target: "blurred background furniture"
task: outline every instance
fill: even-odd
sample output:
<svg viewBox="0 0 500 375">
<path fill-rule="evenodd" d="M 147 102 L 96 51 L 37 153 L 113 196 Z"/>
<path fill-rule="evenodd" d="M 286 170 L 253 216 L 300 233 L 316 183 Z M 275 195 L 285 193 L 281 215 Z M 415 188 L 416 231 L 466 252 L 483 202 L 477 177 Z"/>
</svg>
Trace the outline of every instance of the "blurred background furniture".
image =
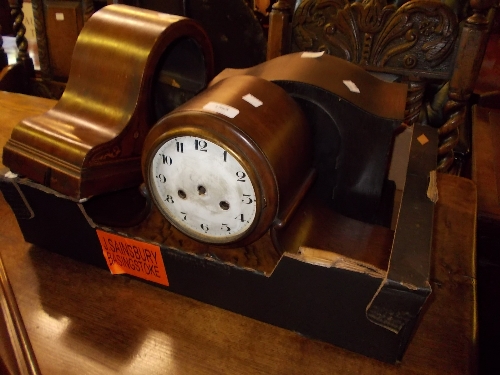
<svg viewBox="0 0 500 375">
<path fill-rule="evenodd" d="M 477 221 L 478 275 L 478 299 L 480 332 L 479 336 L 480 352 L 480 368 L 485 370 L 481 373 L 490 374 L 500 373 L 500 364 L 497 359 L 500 348 L 500 323 L 498 319 L 500 314 L 500 164 L 500 14 L 498 11 L 493 21 L 491 33 L 477 82 L 474 91 L 478 98 L 472 112 L 472 164 L 471 168 L 472 180 L 476 183 L 478 195 Z"/>
<path fill-rule="evenodd" d="M 500 350 L 500 323 L 498 319 L 500 312 L 500 173 L 500 91 L 496 96 L 496 106 L 490 106 L 486 103 L 480 102 L 473 107 L 473 150 L 472 177 L 477 186 L 478 196 L 478 216 L 477 237 L 478 259 L 477 263 L 478 271 L 478 294 L 479 316 L 481 327 L 479 338 L 480 346 L 480 357 L 482 367 L 489 369 L 491 374 L 500 372 L 500 365 L 497 360 L 497 356 Z"/>
<path fill-rule="evenodd" d="M 78 0 L 74 1 L 56 0 L 32 0 L 33 15 L 35 22 L 36 35 L 40 62 L 40 77 L 42 81 L 49 89 L 43 96 L 59 98 L 69 75 L 73 50 L 80 31 L 92 14 L 108 4 L 115 3 L 120 3 L 170 14 L 181 15 L 198 21 L 207 33 L 213 46 L 215 59 L 215 74 L 227 67 L 242 68 L 255 65 L 265 60 L 266 42 L 263 25 L 259 21 L 256 15 L 262 13 L 254 11 L 256 2 L 243 0 L 177 0 L 171 1 L 149 0 Z"/>
<path fill-rule="evenodd" d="M 0 90 L 22 93 L 26 94 L 31 92 L 31 80 L 35 74 L 33 61 L 28 52 L 28 42 L 25 36 L 26 29 L 23 23 L 24 17 L 22 10 L 23 0 L 9 0 L 7 5 L 6 0 L 1 0 L 0 13 L 1 11 L 0 38 Z M 4 43 L 2 35 L 4 34 L 5 29 L 5 35 L 14 35 L 17 52 L 16 62 L 9 64 L 8 58 L 4 48 Z"/>
<path fill-rule="evenodd" d="M 294 51 L 322 51 L 349 60 L 372 72 L 396 75 L 398 80 L 408 83 L 408 96 L 406 122 L 409 126 L 417 121 L 438 127 L 440 137 L 438 171 L 460 173 L 463 162 L 456 157 L 457 151 L 467 155 L 471 151 L 466 132 L 467 105 L 471 96 L 478 73 L 488 37 L 489 25 L 488 13 L 496 0 L 481 0 L 468 3 L 419 0 L 390 3 L 383 0 L 368 0 L 351 2 L 347 0 L 281 0 L 273 5 L 270 20 L 267 59 Z M 460 128 L 465 136 L 460 138 Z"/>
</svg>

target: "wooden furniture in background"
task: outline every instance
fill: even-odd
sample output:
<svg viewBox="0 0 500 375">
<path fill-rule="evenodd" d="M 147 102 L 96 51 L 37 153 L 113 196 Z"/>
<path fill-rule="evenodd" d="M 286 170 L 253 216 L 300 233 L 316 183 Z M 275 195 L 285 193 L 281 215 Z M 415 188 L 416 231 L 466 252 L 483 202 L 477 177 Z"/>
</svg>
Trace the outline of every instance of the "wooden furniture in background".
<svg viewBox="0 0 500 375">
<path fill-rule="evenodd" d="M 31 92 L 30 84 L 35 75 L 33 62 L 28 52 L 28 42 L 25 36 L 26 29 L 23 23 L 24 15 L 22 9 L 23 0 L 9 0 L 11 11 L 11 15 L 14 20 L 12 28 L 15 34 L 16 45 L 18 49 L 16 64 L 8 64 L 7 56 L 3 48 L 3 40 L 0 34 L 0 90 L 22 93 L 27 93 Z"/>
<path fill-rule="evenodd" d="M 438 175 L 438 184 L 440 199 L 436 205 L 431 279 L 432 293 L 415 334 L 400 365 L 390 365 L 260 322 L 186 298 L 125 276 L 113 276 L 107 271 L 83 264 L 25 243 L 10 207 L 0 197 L 0 214 L 2 221 L 0 228 L 1 255 L 42 374 L 123 373 L 132 374 L 207 374 L 211 373 L 244 374 L 330 374 L 334 373 L 351 374 L 472 374 L 476 373 L 475 232 L 476 190 L 472 181 L 455 176 Z M 25 117 L 41 114 L 56 104 L 53 100 L 0 92 L 0 130 L 0 148 L 5 144 L 13 127 Z"/>
<path fill-rule="evenodd" d="M 497 12 L 493 25 L 493 29 L 486 50 L 484 58 L 474 90 L 478 98 L 477 103 L 473 108 L 472 116 L 473 128 L 472 126 L 473 136 L 472 180 L 477 184 L 478 194 L 478 232 L 481 236 L 500 239 L 500 105 L 500 13 Z M 496 249 L 496 260 L 500 263 L 500 252 Z"/>
<path fill-rule="evenodd" d="M 479 324 L 480 365 L 485 374 L 495 374 L 500 372 L 500 365 L 497 358 L 500 347 L 500 323 L 498 319 L 500 312 L 500 301 L 498 297 L 500 290 L 500 154 L 499 146 L 500 142 L 500 93 L 496 97 L 497 107 L 493 108 L 478 104 L 473 107 L 473 126 L 472 179 L 477 184 L 478 198 L 477 238 L 478 258 L 478 290 Z"/>
<path fill-rule="evenodd" d="M 71 66 L 71 61 L 74 47 L 79 34 L 84 25 L 93 13 L 97 10 L 114 1 L 100 0 L 96 1 L 88 0 L 63 1 L 58 0 L 32 0 L 32 5 L 40 65 L 40 83 L 35 94 L 48 97 L 59 98 L 64 90 Z"/>
<path fill-rule="evenodd" d="M 39 368 L 23 321 L 11 285 L 7 276 L 2 258 L 0 257 L 0 339 L 0 373 L 5 374 L 27 374 L 34 375 L 39 374 Z"/>
<path fill-rule="evenodd" d="M 459 20 L 453 9 L 440 2 L 424 0 L 416 0 L 404 3 L 399 8 L 382 0 L 366 0 L 362 2 L 309 0 L 302 0 L 294 12 L 296 0 L 279 0 L 271 11 L 267 59 L 293 51 L 305 50 L 326 52 L 348 60 L 374 72 L 395 74 L 408 83 L 408 97 L 406 123 L 411 124 L 419 120 L 427 84 L 434 81 L 449 82 L 448 99 L 443 109 L 442 120 L 438 127 L 440 137 L 438 170 L 444 172 L 453 170 L 455 148 L 459 141 L 459 129 L 465 122 L 468 101 L 473 90 L 486 44 L 489 24 L 487 14 L 496 0 L 485 0 L 471 1 L 472 15 L 463 21 L 459 30 Z"/>
<path fill-rule="evenodd" d="M 482 235 L 494 238 L 500 238 L 500 150 L 498 146 L 500 143 L 500 104 L 495 107 L 491 107 L 478 104 L 473 107 L 473 155 L 472 178 L 478 187 L 478 219 L 479 229 Z M 496 95 L 497 103 L 500 103 L 500 93 Z M 500 255 L 496 256 L 500 261 Z"/>
<path fill-rule="evenodd" d="M 75 1 L 60 2 L 52 1 L 47 1 L 43 4 L 44 8 L 44 15 L 43 20 L 46 24 L 44 29 L 48 42 L 43 46 L 46 48 L 43 52 L 48 54 L 48 59 L 51 65 L 47 66 L 45 59 L 42 72 L 50 71 L 50 76 L 56 79 L 64 80 L 69 76 L 69 72 L 71 65 L 71 60 L 74 47 L 79 34 L 83 26 L 84 16 L 82 10 L 82 4 Z M 35 0 L 34 9 L 39 10 L 39 6 Z M 38 41 L 43 40 L 39 36 Z M 89 9 L 93 10 L 93 7 Z"/>
<path fill-rule="evenodd" d="M 490 37 L 480 74 L 474 90 L 479 97 L 477 105 L 473 106 L 472 117 L 472 180 L 476 183 L 478 194 L 477 242 L 478 254 L 478 286 L 480 365 L 485 374 L 493 374 L 500 373 L 500 364 L 497 359 L 500 351 L 500 323 L 498 319 L 500 315 L 500 301 L 498 297 L 500 293 L 500 142 L 500 14 L 497 13 L 495 26 Z"/>
<path fill-rule="evenodd" d="M 172 0 L 168 1 L 156 0 L 32 0 L 32 4 L 40 61 L 40 73 L 42 80 L 52 93 L 52 97 L 59 98 L 69 75 L 73 51 L 78 36 L 81 30 L 92 15 L 104 6 L 114 3 L 118 3 L 169 14 L 179 15 L 193 19 L 200 23 L 210 39 L 214 50 L 215 62 L 215 74 L 227 67 L 239 68 L 248 67 L 263 62 L 265 58 L 266 43 L 263 30 L 246 0 Z"/>
<path fill-rule="evenodd" d="M 11 16 L 9 1 L 7 0 L 0 0 L 0 35 L 12 35 L 13 33 L 12 27 L 13 21 L 12 17 Z"/>
</svg>

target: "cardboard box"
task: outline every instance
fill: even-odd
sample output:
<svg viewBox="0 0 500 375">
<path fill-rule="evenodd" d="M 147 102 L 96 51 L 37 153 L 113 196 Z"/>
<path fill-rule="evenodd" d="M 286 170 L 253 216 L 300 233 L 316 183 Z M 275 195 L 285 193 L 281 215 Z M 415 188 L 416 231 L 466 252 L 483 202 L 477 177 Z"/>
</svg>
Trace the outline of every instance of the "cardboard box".
<svg viewBox="0 0 500 375">
<path fill-rule="evenodd" d="M 209 252 L 188 249 L 183 251 L 161 240 L 161 232 L 176 230 L 162 224 L 145 231 L 143 227 L 151 215 L 143 219 L 131 229 L 107 227 L 95 224 L 91 217 L 95 206 L 73 200 L 50 189 L 14 175 L 5 170 L 0 173 L 0 189 L 14 212 L 26 241 L 38 246 L 105 269 L 109 266 L 97 233 L 101 231 L 117 235 L 122 245 L 112 249 L 116 255 L 127 255 L 126 250 L 117 251 L 120 246 L 137 242 L 143 258 L 143 265 L 137 264 L 140 278 L 148 273 L 153 281 L 162 268 L 152 268 L 153 252 L 157 249 L 164 265 L 165 278 L 153 284 L 174 292 L 265 322 L 387 362 L 393 363 L 401 360 L 426 300 L 430 293 L 429 274 L 434 204 L 428 196 L 429 178 L 436 165 L 437 135 L 435 129 L 414 125 L 405 184 L 400 204 L 395 211 L 395 231 L 351 220 L 331 228 L 340 237 L 333 251 L 302 247 L 295 252 L 285 252 L 270 271 L 257 265 L 259 259 L 252 259 L 252 247 L 246 249 L 246 261 L 256 263 L 255 267 L 246 267 L 220 259 Z M 381 230 L 385 235 L 376 239 L 373 234 Z M 133 207 L 130 198 L 124 198 Z M 152 247 L 148 254 L 143 250 Z M 112 203 L 107 209 L 114 210 Z"/>
</svg>

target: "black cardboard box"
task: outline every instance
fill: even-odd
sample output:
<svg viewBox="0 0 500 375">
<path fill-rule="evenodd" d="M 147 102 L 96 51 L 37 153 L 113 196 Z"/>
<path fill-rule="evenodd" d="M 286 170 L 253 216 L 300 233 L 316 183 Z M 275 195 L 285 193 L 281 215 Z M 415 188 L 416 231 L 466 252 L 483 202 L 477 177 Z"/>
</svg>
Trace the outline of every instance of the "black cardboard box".
<svg viewBox="0 0 500 375">
<path fill-rule="evenodd" d="M 105 269 L 108 265 L 96 232 L 100 230 L 159 247 L 169 285 L 154 284 L 173 292 L 296 332 L 307 337 L 324 341 L 379 360 L 393 363 L 401 360 L 414 330 L 418 324 L 418 317 L 430 292 L 429 275 L 434 204 L 428 196 L 429 178 L 436 166 L 437 135 L 434 129 L 415 125 L 412 138 L 406 180 L 393 237 L 382 245 L 388 255 L 385 269 L 351 258 L 346 254 L 303 248 L 294 253 L 284 252 L 272 272 L 263 272 L 222 261 L 210 255 L 183 251 L 150 238 L 146 239 L 119 229 L 96 225 L 86 211 L 85 202 L 78 202 L 29 180 L 13 176 L 5 170 L 1 173 L 0 188 L 15 214 L 26 241 L 41 247 Z"/>
</svg>

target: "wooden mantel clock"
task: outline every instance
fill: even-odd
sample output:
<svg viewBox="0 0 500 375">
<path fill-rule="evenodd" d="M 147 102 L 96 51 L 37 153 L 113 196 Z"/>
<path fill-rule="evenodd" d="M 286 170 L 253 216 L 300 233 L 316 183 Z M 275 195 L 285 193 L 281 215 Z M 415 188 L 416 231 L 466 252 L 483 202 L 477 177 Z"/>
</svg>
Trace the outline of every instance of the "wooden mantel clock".
<svg viewBox="0 0 500 375">
<path fill-rule="evenodd" d="M 3 163 L 12 170 L 74 199 L 84 199 L 138 185 L 142 180 L 140 161 L 143 142 L 150 128 L 162 116 L 204 89 L 213 77 L 213 56 L 212 47 L 207 35 L 198 23 L 191 19 L 118 4 L 105 7 L 94 14 L 85 25 L 76 43 L 72 58 L 70 75 L 64 93 L 54 108 L 39 116 L 25 119 L 16 126 L 3 151 Z"/>
<path fill-rule="evenodd" d="M 251 76 L 237 76 L 221 81 L 159 121 L 147 136 L 143 153 L 143 174 L 153 201 L 166 218 L 178 229 L 196 240 L 208 243 L 234 246 L 251 243 L 260 237 L 272 226 L 282 226 L 304 195 L 313 180 L 311 130 L 300 108 L 284 90 L 269 81 Z"/>
<path fill-rule="evenodd" d="M 117 227 L 101 212 L 122 214 L 112 207 L 127 206 L 128 198 L 119 193 L 128 188 L 136 189 L 144 181 L 149 203 L 154 203 L 156 211 L 183 236 L 181 247 L 213 253 L 205 247 L 242 248 L 266 238 L 264 248 L 281 255 L 299 232 L 284 230 L 312 197 L 320 202 L 313 211 L 327 209 L 357 220 L 373 223 L 379 207 L 394 133 L 404 117 L 406 85 L 382 82 L 355 65 L 331 56 L 297 53 L 280 57 L 248 69 L 226 69 L 209 83 L 213 63 L 210 46 L 202 29 L 190 20 L 120 5 L 105 7 L 94 15 L 85 27 L 75 49 L 75 61 L 65 94 L 53 109 L 41 116 L 24 120 L 17 125 L 4 149 L 3 162 L 13 171 L 82 203 L 88 215 L 98 224 Z M 112 43 L 97 43 L 98 37 L 112 40 L 124 23 L 138 29 L 123 35 L 121 42 L 134 47 L 127 57 L 128 66 L 113 69 L 118 61 L 110 63 L 109 58 L 123 56 L 122 45 L 115 49 Z M 114 75 L 101 80 L 83 66 L 83 55 L 91 55 L 93 50 L 100 51 L 91 61 L 96 70 Z M 290 226 L 309 227 L 313 237 L 327 238 L 310 222 Z M 149 53 L 136 55 L 133 51 L 144 51 L 144 41 L 148 41 Z M 121 227 L 135 221 L 122 221 Z"/>
<path fill-rule="evenodd" d="M 283 231 L 307 195 L 315 195 L 327 207 L 351 218 L 372 222 L 380 203 L 390 150 L 396 129 L 400 126 L 404 113 L 406 85 L 384 83 L 352 64 L 331 56 L 305 56 L 298 53 L 281 57 L 248 69 L 226 69 L 214 79 L 206 90 L 162 118 L 151 130 L 145 140 L 142 159 L 143 176 L 152 201 L 164 217 L 178 230 L 197 242 L 233 248 L 250 244 L 268 233 L 279 254 L 283 251 Z"/>
</svg>

